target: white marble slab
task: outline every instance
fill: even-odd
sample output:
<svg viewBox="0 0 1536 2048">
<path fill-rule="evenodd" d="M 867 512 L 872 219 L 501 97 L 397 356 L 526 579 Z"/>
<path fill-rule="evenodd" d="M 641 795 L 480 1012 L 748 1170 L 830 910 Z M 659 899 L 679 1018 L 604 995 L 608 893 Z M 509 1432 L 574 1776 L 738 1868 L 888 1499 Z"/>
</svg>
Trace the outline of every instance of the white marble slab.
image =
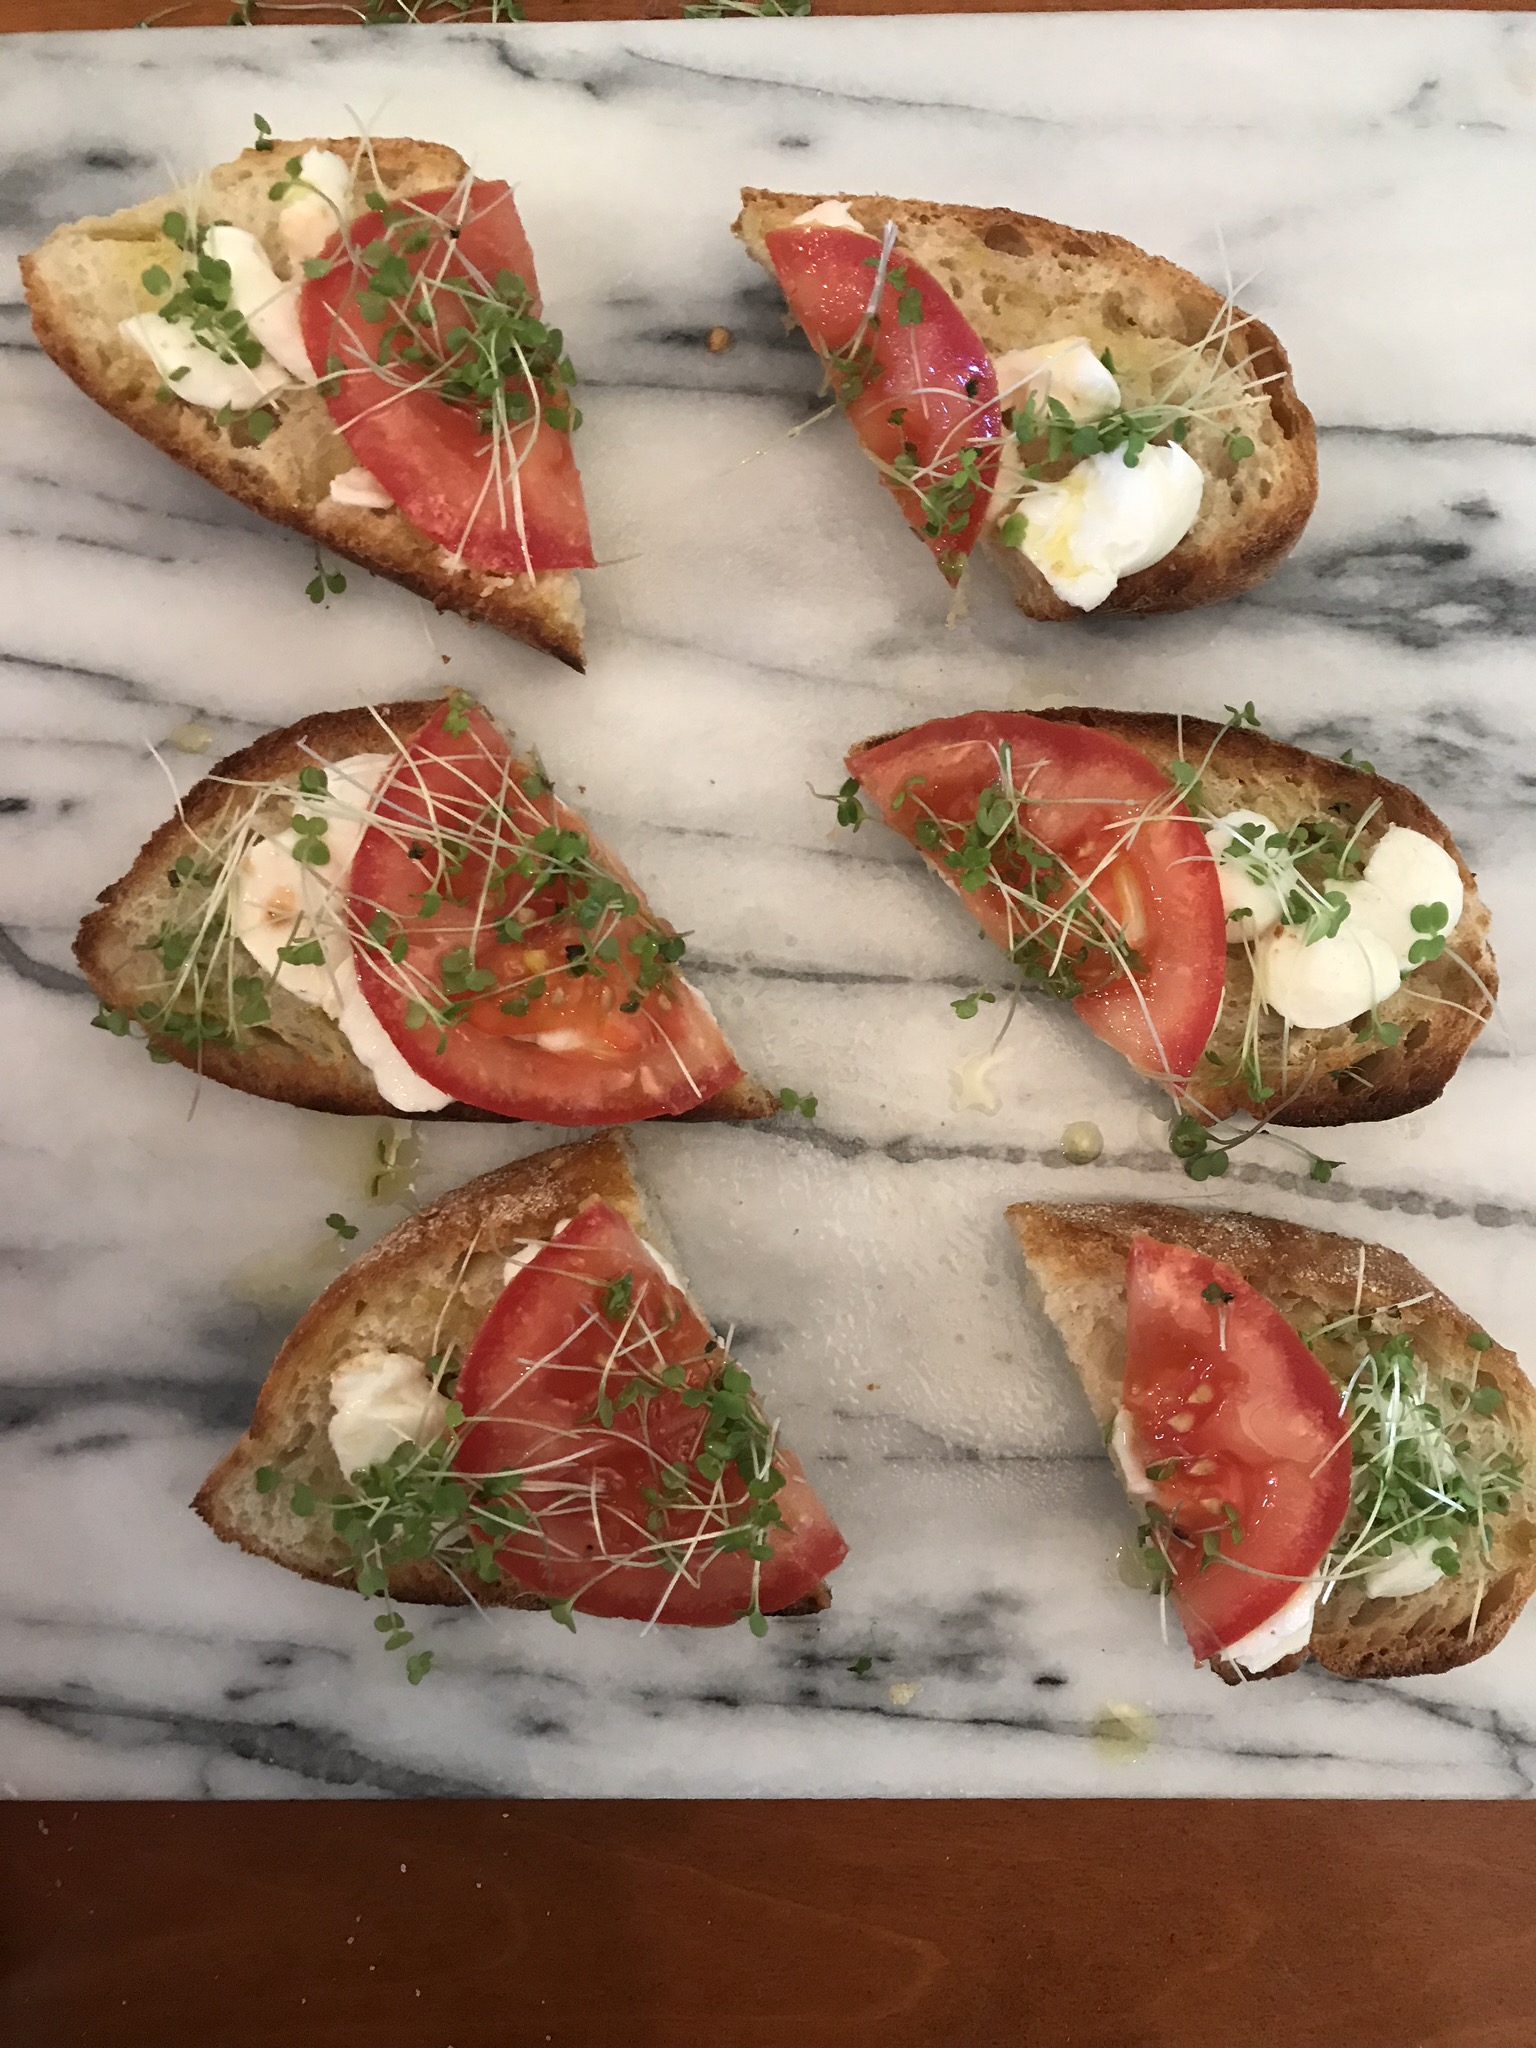
<svg viewBox="0 0 1536 2048">
<path fill-rule="evenodd" d="M 1536 483 L 1531 194 L 1536 191 L 1536 23 L 1525 17 L 1287 14 L 695 23 L 474 31 L 226 31 L 9 39 L 0 48 L 0 565 L 0 864 L 8 1197 L 0 1386 L 0 1779 L 10 1793 L 155 1796 L 381 1793 L 1527 1794 L 1536 1760 L 1536 1617 L 1478 1668 L 1434 1682 L 1349 1686 L 1315 1675 L 1230 1693 L 1159 1642 L 1156 1610 L 1115 1580 L 1127 1520 L 1068 1372 L 1025 1307 L 1000 1210 L 1026 1194 L 1197 1196 L 1159 1151 L 1139 1084 L 1064 1016 L 1031 1011 L 1008 1038 L 994 1116 L 951 1107 L 951 1068 L 988 1033 L 947 1007 L 989 956 L 915 867 L 873 829 L 839 845 L 805 786 L 833 787 L 847 742 L 919 715 L 1060 700 L 1211 710 L 1252 696 L 1274 730 L 1328 750 L 1360 748 L 1443 810 L 1484 875 L 1505 974 L 1504 1011 L 1441 1107 L 1337 1140 L 1348 1166 L 1328 1190 L 1299 1181 L 1275 1150 L 1232 1173 L 1224 1197 L 1386 1239 L 1439 1275 L 1486 1324 L 1536 1358 L 1532 868 Z M 828 1617 L 751 1639 L 451 1617 L 424 1625 L 442 1668 L 418 1691 L 385 1663 L 362 1607 L 219 1546 L 183 1504 L 247 1411 L 338 1207 L 386 1229 L 361 1192 L 373 1131 L 205 1090 L 95 1032 L 67 951 L 75 920 L 167 807 L 147 745 L 193 714 L 231 743 L 311 710 L 440 684 L 476 687 L 543 750 L 695 939 L 706 986 L 755 1069 L 820 1096 L 815 1125 L 643 1131 L 638 1147 L 703 1297 L 728 1321 L 854 1546 Z M 61 219 L 126 203 L 241 145 L 258 107 L 280 133 L 374 128 L 442 137 L 518 187 L 550 299 L 589 383 L 581 452 L 605 573 L 588 577 L 592 667 L 586 680 L 363 578 L 323 614 L 304 601 L 310 557 L 94 412 L 32 346 L 9 258 Z M 1220 279 L 1225 261 L 1288 341 L 1322 429 L 1323 498 L 1295 560 L 1251 599 L 1182 620 L 1031 627 L 984 578 L 961 626 L 836 422 L 791 442 L 816 377 L 727 231 L 739 183 L 905 191 L 1006 204 L 1124 233 Z M 451 1130 L 427 1138 L 421 1195 L 546 1140 L 546 1133 Z M 1090 1737 L 1109 1701 L 1150 1713 L 1155 1740 L 1138 1763 L 1116 1766 Z M 1069 1169 L 1056 1141 L 1079 1115 L 1105 1129 L 1103 1162 Z M 715 322 L 737 335 L 721 357 L 701 345 Z"/>
</svg>

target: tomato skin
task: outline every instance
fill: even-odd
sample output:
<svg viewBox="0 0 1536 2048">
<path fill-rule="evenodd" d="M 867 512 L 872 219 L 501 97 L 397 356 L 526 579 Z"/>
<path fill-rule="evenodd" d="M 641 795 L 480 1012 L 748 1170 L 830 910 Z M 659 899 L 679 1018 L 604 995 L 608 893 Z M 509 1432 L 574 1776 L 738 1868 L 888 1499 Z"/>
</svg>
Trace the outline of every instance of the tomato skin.
<svg viewBox="0 0 1536 2048">
<path fill-rule="evenodd" d="M 462 732 L 450 733 L 451 699 L 428 721 L 378 792 L 351 870 L 348 911 L 359 984 L 371 1010 L 414 1071 L 460 1101 L 503 1116 L 571 1127 L 618 1123 L 684 1113 L 731 1085 L 742 1073 L 704 999 L 675 971 L 625 1015 L 618 1001 L 635 993 L 622 959 L 600 976 L 569 977 L 552 964 L 548 991 L 522 1019 L 501 1015 L 496 995 L 486 996 L 447 1031 L 407 1025 L 412 992 L 367 935 L 370 922 L 382 909 L 408 943 L 402 966 L 415 989 L 443 990 L 445 957 L 469 947 L 477 967 L 497 972 L 514 948 L 498 945 L 491 927 L 511 903 L 480 910 L 480 861 L 462 901 L 446 893 L 432 916 L 421 915 L 423 892 L 431 876 L 409 848 L 432 849 L 468 822 L 484 798 L 496 798 L 519 819 L 585 834 L 594 860 L 637 898 L 640 893 L 615 855 L 588 833 L 583 819 L 547 793 L 535 802 L 520 798 L 521 778 L 532 773 L 532 763 L 516 761 L 499 729 L 477 705 L 468 711 Z M 531 1033 L 578 1031 L 583 1043 L 555 1050 L 531 1042 Z M 617 927 L 622 941 L 642 923 L 633 917 Z M 552 941 L 551 962 L 562 961 L 560 938 Z M 605 990 L 614 1000 L 605 1012 L 598 1007 Z"/>
<path fill-rule="evenodd" d="M 954 474 L 964 449 L 980 443 L 977 488 L 963 525 L 954 533 L 922 534 L 926 514 L 917 493 L 882 474 L 883 480 L 951 583 L 956 582 L 980 535 L 997 473 L 1001 421 L 995 370 L 984 344 L 943 286 L 931 274 L 897 249 L 890 262 L 903 275 L 903 290 L 921 295 L 921 319 L 901 324 L 898 291 L 888 277 L 881 290 L 877 325 L 866 336 L 873 349 L 872 371 L 844 408 L 867 452 L 882 464 L 892 464 L 909 445 L 924 468 L 936 464 L 940 475 Z M 880 239 L 843 228 L 809 225 L 774 230 L 764 242 L 793 316 L 823 360 L 846 352 L 864 325 L 881 247 Z M 905 417 L 894 425 L 890 415 L 900 409 Z"/>
<path fill-rule="evenodd" d="M 849 752 L 846 765 L 889 825 L 913 842 L 921 813 L 913 801 L 895 802 L 916 775 L 924 778 L 916 793 L 943 818 L 974 819 L 979 792 L 998 781 L 998 746 L 1011 747 L 1014 785 L 1028 787 L 1032 800 L 1025 813 L 1029 832 L 1080 876 L 1094 872 L 1134 819 L 1155 804 L 1158 817 L 1137 827 L 1122 853 L 1091 887 L 1095 899 L 1118 920 L 1132 909 L 1143 926 L 1130 940 L 1144 965 L 1132 979 L 1123 974 L 1087 987 L 1072 1005 L 1087 1027 L 1144 1073 L 1167 1082 L 1187 1082 L 1209 1040 L 1221 1006 L 1226 969 L 1226 926 L 1217 873 L 1203 833 L 1156 764 L 1130 743 L 1094 728 L 1040 719 L 1025 713 L 979 711 L 926 723 Z M 923 850 L 931 868 L 953 887 L 989 937 L 1008 951 L 1010 922 L 1003 896 L 992 883 L 972 892 L 960 891 L 940 849 Z"/>
<path fill-rule="evenodd" d="M 472 567 L 503 575 L 593 566 L 594 559 L 571 435 L 541 422 L 513 430 L 510 445 L 523 458 L 518 473 L 522 504 L 522 531 L 511 511 L 510 486 L 505 520 L 494 482 L 486 492 L 492 438 L 480 431 L 473 406 L 447 402 L 429 387 L 403 391 L 378 373 L 376 358 L 386 324 L 365 321 L 355 293 L 368 274 L 348 261 L 344 242 L 357 252 L 386 232 L 383 218 L 370 212 L 332 239 L 324 255 L 333 265 L 324 277 L 306 279 L 300 294 L 301 328 L 313 369 L 323 378 L 333 357 L 339 357 L 347 373 L 326 389 L 330 414 L 358 460 L 389 490 L 402 514 L 418 530 Z M 424 213 L 462 218 L 447 277 L 464 277 L 477 270 L 492 281 L 504 270 L 520 277 L 539 305 L 533 257 L 509 187 L 501 181 L 476 181 L 467 197 L 450 188 L 412 196 L 410 206 Z M 438 337 L 465 319 L 461 301 L 446 293 L 438 303 Z M 437 242 L 405 258 L 413 275 L 442 249 Z"/>
<path fill-rule="evenodd" d="M 641 1494 L 667 1462 L 690 1463 L 705 1427 L 705 1411 L 662 1389 L 646 1405 L 619 1406 L 606 1429 L 594 1417 L 605 1362 L 617 1344 L 651 1332 L 642 1354 L 648 1369 L 681 1364 L 687 1387 L 705 1385 L 726 1354 L 622 1214 L 594 1197 L 509 1282 L 473 1341 L 454 1393 L 470 1420 L 454 1463 L 467 1474 L 532 1469 L 559 1459 L 559 1470 L 526 1480 L 521 1498 L 538 1512 L 538 1526 L 510 1538 L 497 1554 L 504 1571 L 520 1584 L 554 1601 L 571 1599 L 577 1612 L 693 1626 L 720 1626 L 737 1620 L 750 1608 L 754 1567 L 746 1554 L 697 1545 L 691 1583 L 660 1563 L 607 1564 L 654 1541 L 683 1541 L 700 1530 L 699 1513 L 684 1507 L 667 1510 L 665 1529 L 646 1531 L 652 1505 Z M 765 1615 L 796 1604 L 844 1559 L 846 1546 L 793 1455 L 775 1446 L 774 1461 L 787 1477 L 774 1497 L 783 1522 L 766 1533 L 773 1555 L 762 1564 L 757 1592 Z M 728 1514 L 748 1499 L 734 1466 L 728 1466 L 718 1484 Z M 629 1295 L 610 1317 L 603 1306 L 607 1288 L 630 1275 Z M 617 1364 L 607 1373 L 606 1392 L 615 1402 L 633 1370 Z M 573 1497 L 563 1506 L 557 1487 Z"/>
<path fill-rule="evenodd" d="M 1137 1234 L 1128 1253 L 1126 1363 L 1122 1402 L 1133 1423 L 1135 1455 L 1158 1472 L 1156 1503 L 1190 1544 L 1169 1540 L 1173 1598 L 1197 1663 L 1214 1657 L 1270 1619 L 1318 1569 L 1338 1534 L 1349 1505 L 1351 1463 L 1339 1388 L 1282 1315 L 1235 1270 L 1188 1248 Z M 1215 1534 L 1221 1555 L 1243 1569 L 1224 1567 L 1218 1557 L 1201 1569 L 1203 1536 Z M 1241 1535 L 1237 1541 L 1223 1503 L 1231 1503 Z M 1232 1297 L 1224 1302 L 1204 1298 L 1209 1287 Z"/>
</svg>

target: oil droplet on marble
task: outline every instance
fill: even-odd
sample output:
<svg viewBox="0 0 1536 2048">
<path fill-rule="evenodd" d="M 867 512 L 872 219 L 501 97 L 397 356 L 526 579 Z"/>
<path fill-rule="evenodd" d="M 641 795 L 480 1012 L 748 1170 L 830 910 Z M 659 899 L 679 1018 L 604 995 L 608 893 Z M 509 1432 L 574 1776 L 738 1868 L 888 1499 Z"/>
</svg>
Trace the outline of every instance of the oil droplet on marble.
<svg viewBox="0 0 1536 2048">
<path fill-rule="evenodd" d="M 202 755 L 211 749 L 214 735 L 210 728 L 198 721 L 187 721 L 174 728 L 165 736 L 164 745 L 178 752 L 189 755 Z"/>
<path fill-rule="evenodd" d="M 1098 1124 L 1087 1120 L 1077 1120 L 1066 1125 L 1061 1135 L 1061 1151 L 1072 1164 L 1087 1164 L 1099 1159 L 1103 1150 L 1103 1136 Z"/>
<path fill-rule="evenodd" d="M 994 1051 L 973 1053 L 961 1060 L 950 1072 L 951 1106 L 958 1111 L 973 1110 L 995 1116 L 1001 1105 L 1001 1099 L 992 1073 L 1004 1056 Z"/>
<path fill-rule="evenodd" d="M 346 1265 L 349 1251 L 340 1239 L 331 1234 L 328 1242 L 317 1243 L 300 1252 L 258 1254 L 240 1263 L 226 1276 L 225 1291 L 235 1300 L 268 1314 L 288 1313 L 306 1308 Z"/>
<path fill-rule="evenodd" d="M 1111 1701 L 1105 1704 L 1096 1716 L 1092 1726 L 1092 1739 L 1097 1753 L 1108 1762 L 1126 1764 L 1138 1761 L 1150 1750 L 1156 1738 L 1155 1722 L 1149 1713 L 1130 1702 Z"/>
</svg>

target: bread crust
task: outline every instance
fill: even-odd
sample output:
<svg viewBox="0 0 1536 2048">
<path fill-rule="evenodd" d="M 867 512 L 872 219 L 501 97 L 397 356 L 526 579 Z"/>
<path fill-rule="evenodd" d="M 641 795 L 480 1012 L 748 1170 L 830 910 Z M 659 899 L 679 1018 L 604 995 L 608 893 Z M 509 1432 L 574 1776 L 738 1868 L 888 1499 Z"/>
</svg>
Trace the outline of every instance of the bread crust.
<svg viewBox="0 0 1536 2048">
<path fill-rule="evenodd" d="M 1478 1381 L 1497 1385 L 1528 1475 L 1536 1468 L 1536 1393 L 1513 1353 L 1497 1344 L 1477 1354 L 1467 1348 L 1478 1326 L 1409 1261 L 1388 1248 L 1297 1224 L 1235 1211 L 1207 1211 L 1143 1202 L 1063 1205 L 1023 1203 L 1008 1208 L 1008 1221 L 1101 1430 L 1113 1424 L 1125 1368 L 1125 1259 L 1138 1233 L 1187 1247 L 1231 1266 L 1283 1312 L 1320 1309 L 1324 1319 L 1409 1303 L 1394 1320 L 1432 1370 L 1476 1358 Z M 1496 1647 L 1536 1587 L 1536 1503 L 1527 1483 L 1500 1521 L 1487 1583 L 1473 1623 L 1476 1583 L 1468 1574 L 1407 1598 L 1366 1600 L 1357 1582 L 1343 1582 L 1316 1613 L 1308 1655 L 1341 1677 L 1431 1676 L 1473 1661 Z M 1299 1655 L 1258 1676 L 1279 1676 L 1306 1660 Z M 1239 1682 L 1235 1670 L 1213 1666 L 1229 1683 Z"/>
<path fill-rule="evenodd" d="M 311 715 L 222 759 L 184 797 L 179 812 L 150 835 L 127 873 L 100 893 L 98 907 L 83 919 L 73 949 L 83 975 L 103 1003 L 133 1013 L 147 992 L 136 971 L 146 955 L 133 934 L 158 924 L 171 899 L 166 877 L 178 856 L 195 855 L 198 835 L 208 830 L 230 802 L 229 783 L 292 780 L 304 765 L 380 751 L 383 736 L 407 747 L 434 714 L 441 700 L 427 698 Z M 175 1038 L 156 1038 L 156 1052 L 209 1079 L 267 1099 L 335 1114 L 400 1117 L 403 1113 L 387 1103 L 338 1027 L 311 1005 L 304 1005 L 307 1035 L 324 1043 L 324 1055 L 270 1036 L 260 1045 L 187 1047 Z M 746 1075 L 677 1120 L 757 1120 L 776 1114 L 780 1104 L 762 1085 Z M 411 1113 L 415 1121 L 516 1122 L 470 1105 L 453 1103 L 435 1112 Z"/>
<path fill-rule="evenodd" d="M 237 447 L 201 407 L 157 401 L 158 375 L 146 357 L 116 334 L 82 319 L 77 269 L 91 264 L 93 247 L 152 237 L 177 196 L 169 193 L 108 216 L 89 217 L 61 226 L 19 262 L 34 331 L 42 348 L 87 396 L 126 426 L 208 482 L 278 524 L 464 618 L 485 621 L 582 672 L 584 665 L 580 588 L 569 570 L 509 578 L 449 564 L 440 548 L 395 511 L 340 506 L 328 496 L 330 477 L 356 462 L 316 391 L 283 393 L 278 423 L 260 446 Z M 371 144 L 381 187 L 388 192 L 426 190 L 456 182 L 468 168 L 457 152 L 410 138 L 383 138 Z M 265 187 L 286 160 L 314 148 L 351 158 L 360 146 L 354 137 L 275 140 L 270 153 L 251 149 L 207 174 L 212 201 L 249 191 L 253 178 Z"/>
<path fill-rule="evenodd" d="M 1378 1015 L 1401 1032 L 1394 1046 L 1362 1045 L 1349 1025 L 1322 1031 L 1291 1030 L 1286 1084 L 1275 1101 L 1255 1108 L 1239 1073 L 1224 1078 L 1202 1061 L 1186 1085 L 1186 1096 L 1214 1120 L 1249 1111 L 1283 1127 L 1323 1128 L 1397 1118 L 1438 1100 L 1491 1013 L 1500 983 L 1488 935 L 1489 914 L 1472 873 L 1446 825 L 1413 791 L 1389 779 L 1301 749 L 1256 730 L 1225 727 L 1200 718 L 1086 707 L 1037 710 L 1028 716 L 1108 733 L 1147 754 L 1165 773 L 1176 758 L 1198 763 L 1214 748 L 1202 779 L 1208 808 L 1218 816 L 1243 807 L 1268 812 L 1282 828 L 1303 815 L 1324 815 L 1341 805 L 1356 819 L 1377 806 L 1362 843 L 1368 845 L 1391 824 L 1414 830 L 1434 840 L 1456 861 L 1464 891 L 1463 910 L 1442 958 L 1415 968 L 1407 984 L 1379 1006 Z M 1228 950 L 1226 995 L 1211 1045 L 1219 1044 L 1247 1013 L 1253 973 L 1242 948 Z M 848 755 L 853 773 L 860 754 L 901 736 L 899 731 L 861 741 Z M 1421 1003 L 1409 989 L 1436 999 Z"/>
<path fill-rule="evenodd" d="M 302 1520 L 256 1488 L 256 1471 L 271 1463 L 289 1472 L 299 1460 L 322 1496 L 335 1495 L 345 1482 L 326 1438 L 330 1380 L 338 1355 L 357 1348 L 387 1299 L 389 1347 L 426 1357 L 436 1342 L 469 1339 L 502 1289 L 504 1264 L 529 1238 L 547 1238 L 564 1221 L 595 1199 L 608 1203 L 652 1242 L 663 1234 L 635 1179 L 628 1144 L 619 1133 L 608 1133 L 497 1168 L 440 1198 L 391 1230 L 335 1280 L 304 1314 L 280 1350 L 258 1394 L 250 1427 L 205 1479 L 191 1506 L 221 1539 L 324 1585 L 352 1584 L 345 1549 L 315 1520 Z M 419 1560 L 390 1572 L 390 1600 L 460 1607 L 468 1596 L 445 1572 Z M 500 1582 L 474 1589 L 480 1605 L 542 1610 L 550 1604 L 539 1595 Z M 824 1583 L 783 1615 L 819 1612 L 832 1597 Z M 439 1324 L 441 1299 L 455 1293 L 462 1299 L 459 1325 Z"/>
<path fill-rule="evenodd" d="M 1105 308 L 1096 347 L 1115 341 L 1114 322 L 1129 320 L 1132 329 L 1191 344 L 1222 318 L 1225 298 L 1192 273 L 1116 235 L 1074 228 L 1010 210 L 841 193 L 793 194 L 746 188 L 734 230 L 756 260 L 773 275 L 763 238 L 827 199 L 841 200 L 868 231 L 878 236 L 887 220 L 895 221 L 902 246 L 946 284 L 992 355 L 1055 338 L 1051 333 L 1011 331 L 998 303 L 1010 280 L 1050 275 L 1057 290 L 1075 278 Z M 1095 612 L 1144 615 L 1182 611 L 1237 596 L 1270 575 L 1299 539 L 1317 496 L 1316 423 L 1295 390 L 1288 355 L 1270 327 L 1235 306 L 1223 356 L 1234 364 L 1247 357 L 1253 378 L 1266 380 L 1254 419 L 1274 449 L 1264 495 L 1242 500 L 1241 517 L 1217 524 L 1207 505 L 1186 538 L 1156 564 L 1122 579 Z M 984 543 L 1005 574 L 1018 609 L 1037 620 L 1066 622 L 1089 615 L 1059 597 L 1035 565 L 987 531 Z M 1207 448 L 1201 466 L 1228 485 L 1235 465 Z M 967 292 L 967 271 L 990 280 L 981 291 Z M 1143 317 L 1128 314 L 1125 300 L 1135 300 Z"/>
</svg>

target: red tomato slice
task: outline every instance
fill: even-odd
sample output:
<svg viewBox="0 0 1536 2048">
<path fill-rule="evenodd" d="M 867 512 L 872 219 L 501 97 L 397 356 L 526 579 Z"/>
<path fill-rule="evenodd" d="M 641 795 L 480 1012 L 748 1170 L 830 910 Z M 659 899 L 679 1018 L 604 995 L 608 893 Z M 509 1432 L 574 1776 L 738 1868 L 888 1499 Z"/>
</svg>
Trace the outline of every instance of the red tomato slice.
<svg viewBox="0 0 1536 2048">
<path fill-rule="evenodd" d="M 412 362 L 384 344 L 390 332 L 402 346 L 423 346 L 440 362 L 466 358 L 451 336 L 473 322 L 454 280 L 486 293 L 505 275 L 522 282 L 533 318 L 541 311 L 533 258 L 510 189 L 501 181 L 477 181 L 473 185 L 418 194 L 388 215 L 369 213 L 332 240 L 325 254 L 331 269 L 301 287 L 300 317 L 306 348 L 317 375 L 340 371 L 325 387 L 330 413 L 359 462 L 378 479 L 413 526 L 469 565 L 499 574 L 593 566 L 584 499 L 569 432 L 549 423 L 548 407 L 569 417 L 572 400 L 559 379 L 538 388 L 517 371 L 504 379 L 509 406 L 537 403 L 538 411 L 497 438 L 481 428 L 481 400 L 443 398 L 426 362 Z M 412 282 L 390 297 L 382 320 L 366 318 L 365 302 L 376 286 L 379 238 L 388 235 L 387 249 Z M 426 304 L 431 319 L 402 325 L 408 311 Z"/>
<path fill-rule="evenodd" d="M 517 759 L 486 712 L 462 699 L 448 699 L 403 756 L 376 796 L 349 882 L 349 916 L 360 987 L 372 1011 L 413 1070 L 461 1102 L 510 1117 L 568 1125 L 610 1124 L 685 1112 L 732 1084 L 741 1072 L 707 1004 L 671 964 L 684 948 L 670 926 L 652 917 L 627 870 L 575 812 L 556 799 L 531 762 Z"/>
<path fill-rule="evenodd" d="M 474 1341 L 454 1391 L 470 1422 L 455 1461 L 466 1473 L 518 1472 L 523 1479 L 516 1497 L 531 1520 L 499 1548 L 499 1562 L 520 1585 L 585 1613 L 699 1626 L 730 1624 L 757 1605 L 765 1615 L 796 1604 L 844 1559 L 847 1547 L 796 1460 L 770 1433 L 747 1380 L 623 1216 L 593 1199 L 509 1282 Z M 755 1561 L 744 1546 L 743 1523 L 757 1501 L 771 1502 L 778 1515 L 756 1537 L 769 1554 Z M 761 1483 L 776 1468 L 783 1484 Z"/>
<path fill-rule="evenodd" d="M 1217 1020 L 1225 977 L 1226 933 L 1219 883 L 1204 835 L 1160 769 L 1133 745 L 1103 732 L 1020 713 L 976 712 L 919 726 L 849 754 L 846 764 L 889 824 L 919 847 L 937 874 L 955 888 L 981 928 L 1036 980 L 1066 964 L 1074 979 L 1055 988 L 1081 987 L 1073 1006 L 1089 1028 L 1146 1074 L 1183 1083 L 1191 1075 Z M 963 887 L 962 847 L 987 790 L 1001 791 L 1000 747 L 1011 748 L 1011 785 L 1026 794 L 1018 816 L 1032 846 L 1000 841 L 980 887 Z M 1080 899 L 1085 884 L 1098 911 L 1077 915 L 1063 944 L 1062 907 Z M 1053 868 L 1039 865 L 1041 850 L 1054 857 Z"/>
<path fill-rule="evenodd" d="M 834 392 L 912 527 L 923 537 L 949 582 L 956 583 L 980 534 L 997 471 L 1001 423 L 995 370 L 983 343 L 941 283 L 899 250 L 894 252 L 872 316 L 869 309 L 882 247 L 878 238 L 835 227 L 794 226 L 768 233 L 764 242 L 791 311 L 828 369 Z M 896 472 L 911 462 L 917 469 L 909 482 Z M 957 494 L 946 488 L 964 476 Z"/>
<path fill-rule="evenodd" d="M 1351 1464 L 1339 1389 L 1278 1310 L 1232 1269 L 1188 1248 L 1137 1235 L 1128 1255 L 1126 1366 L 1122 1402 L 1133 1423 L 1132 1447 L 1157 1485 L 1156 1504 L 1168 1518 L 1165 1552 L 1173 1569 L 1172 1595 L 1197 1662 L 1210 1659 L 1273 1617 L 1317 1569 L 1337 1536 L 1348 1508 Z M 1217 1554 L 1206 1557 L 1208 1535 Z"/>
</svg>

